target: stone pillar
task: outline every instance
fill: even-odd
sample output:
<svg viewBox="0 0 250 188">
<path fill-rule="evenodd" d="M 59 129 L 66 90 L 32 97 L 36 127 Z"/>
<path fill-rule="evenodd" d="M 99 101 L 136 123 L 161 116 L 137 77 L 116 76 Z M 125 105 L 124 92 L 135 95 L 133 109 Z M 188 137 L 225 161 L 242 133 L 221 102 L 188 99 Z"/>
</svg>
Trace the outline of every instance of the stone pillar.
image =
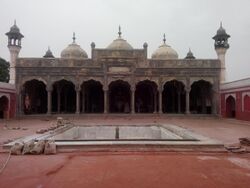
<svg viewBox="0 0 250 188">
<path fill-rule="evenodd" d="M 85 113 L 85 95 L 84 88 L 82 88 L 82 113 Z"/>
<path fill-rule="evenodd" d="M 206 104 L 206 96 L 208 91 L 207 90 L 204 86 L 201 90 L 201 96 L 202 94 L 201 98 L 202 112 L 202 114 L 206 114 L 207 113 Z"/>
<path fill-rule="evenodd" d="M 80 89 L 78 88 L 76 88 L 76 114 L 80 114 Z"/>
<path fill-rule="evenodd" d="M 159 94 L 159 114 L 162 114 L 162 91 L 163 93 L 162 89 L 160 89 L 158 90 Z"/>
<path fill-rule="evenodd" d="M 24 110 L 23 106 L 24 108 L 24 91 L 25 90 L 21 89 L 18 94 L 18 115 L 22 115 L 24 113 L 23 108 Z"/>
<path fill-rule="evenodd" d="M 109 106 L 108 101 L 108 90 L 106 87 L 104 90 L 104 113 L 107 114 L 109 110 L 108 109 L 108 104 Z"/>
<path fill-rule="evenodd" d="M 133 87 L 131 87 L 131 113 L 134 114 L 135 112 L 135 88 Z"/>
<path fill-rule="evenodd" d="M 52 89 L 51 88 L 47 88 L 47 114 L 50 115 L 51 115 L 51 97 Z"/>
<path fill-rule="evenodd" d="M 211 105 L 212 108 L 211 111 L 212 109 L 212 114 L 216 115 L 217 114 L 219 113 L 218 106 L 219 106 L 218 102 L 219 104 L 219 97 L 220 97 L 219 93 L 218 89 L 219 90 L 217 86 L 215 85 L 213 85 L 211 92 L 212 107 Z"/>
<path fill-rule="evenodd" d="M 176 111 L 175 106 L 176 98 L 175 93 L 172 89 L 171 93 L 173 102 L 172 103 L 172 110 L 174 114 L 176 112 L 175 109 Z"/>
<path fill-rule="evenodd" d="M 63 109 L 65 114 L 66 112 L 67 114 L 67 102 L 68 104 L 67 97 L 67 89 L 66 87 L 63 91 L 64 93 L 63 97 L 64 96 L 63 100 L 64 104 L 64 109 Z"/>
<path fill-rule="evenodd" d="M 61 112 L 61 108 L 60 110 L 61 106 L 61 88 L 57 87 L 57 113 L 60 113 Z"/>
<path fill-rule="evenodd" d="M 157 91 L 155 89 L 154 94 L 154 112 L 152 113 L 157 113 Z"/>
<path fill-rule="evenodd" d="M 190 90 L 192 90 L 188 87 L 187 89 L 186 87 L 186 112 L 184 113 L 189 114 L 190 114 L 190 95 L 189 97 L 190 93 Z"/>
<path fill-rule="evenodd" d="M 177 101 L 178 105 L 177 103 L 178 109 L 178 113 L 181 113 L 181 92 L 179 91 L 177 91 Z"/>
</svg>

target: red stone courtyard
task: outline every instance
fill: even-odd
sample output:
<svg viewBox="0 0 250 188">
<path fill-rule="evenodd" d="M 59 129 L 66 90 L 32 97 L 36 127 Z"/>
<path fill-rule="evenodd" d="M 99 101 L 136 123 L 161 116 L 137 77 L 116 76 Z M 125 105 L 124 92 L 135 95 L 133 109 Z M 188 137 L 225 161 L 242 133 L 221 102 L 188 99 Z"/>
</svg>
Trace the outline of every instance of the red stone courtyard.
<svg viewBox="0 0 250 188">
<path fill-rule="evenodd" d="M 89 152 L 79 151 L 59 153 L 55 155 L 39 155 L 11 156 L 10 160 L 4 170 L 0 175 L 0 187 L 36 187 L 40 188 L 45 187 L 92 187 L 90 188 L 106 187 L 110 188 L 115 187 L 148 187 L 152 188 L 169 187 L 221 187 L 249 187 L 250 183 L 250 153 L 241 154 L 228 152 L 227 150 L 218 152 L 203 152 L 199 151 L 181 152 L 146 152 L 140 151 L 133 152 L 129 151 L 111 152 L 107 151 L 99 152 Z M 183 127 L 194 132 L 220 141 L 226 144 L 238 143 L 240 137 L 250 137 L 250 122 L 227 119 L 222 119 L 207 117 L 185 117 L 155 116 L 151 115 L 147 117 L 140 116 L 131 116 L 133 117 L 119 116 L 105 117 L 107 116 L 67 117 L 74 123 L 89 124 L 93 125 L 100 124 L 135 124 L 168 123 Z M 49 127 L 56 122 L 56 117 L 50 118 L 52 119 L 38 117 L 5 121 L 0 120 L 0 141 L 1 145 L 0 162 L 1 168 L 8 156 L 7 150 L 2 149 L 2 144 L 9 139 L 13 139 L 33 134 L 39 129 Z M 11 128 L 21 128 L 16 131 Z"/>
</svg>

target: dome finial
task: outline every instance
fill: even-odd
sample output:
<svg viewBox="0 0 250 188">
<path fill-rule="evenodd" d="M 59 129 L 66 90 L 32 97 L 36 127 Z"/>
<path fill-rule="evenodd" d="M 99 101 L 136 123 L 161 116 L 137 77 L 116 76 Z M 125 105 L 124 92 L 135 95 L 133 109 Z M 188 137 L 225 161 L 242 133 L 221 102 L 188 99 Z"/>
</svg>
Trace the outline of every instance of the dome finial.
<svg viewBox="0 0 250 188">
<path fill-rule="evenodd" d="M 122 34 L 121 30 L 121 26 L 119 24 L 119 33 L 118 31 L 119 38 L 121 38 L 121 34 Z"/>
<path fill-rule="evenodd" d="M 164 44 L 166 44 L 166 37 L 164 32 L 163 39 Z"/>
<path fill-rule="evenodd" d="M 75 32 L 73 32 L 73 36 L 72 40 L 73 38 L 73 43 L 75 43 L 76 37 L 75 36 Z"/>
<path fill-rule="evenodd" d="M 16 18 L 14 21 L 14 25 L 16 26 Z"/>
</svg>

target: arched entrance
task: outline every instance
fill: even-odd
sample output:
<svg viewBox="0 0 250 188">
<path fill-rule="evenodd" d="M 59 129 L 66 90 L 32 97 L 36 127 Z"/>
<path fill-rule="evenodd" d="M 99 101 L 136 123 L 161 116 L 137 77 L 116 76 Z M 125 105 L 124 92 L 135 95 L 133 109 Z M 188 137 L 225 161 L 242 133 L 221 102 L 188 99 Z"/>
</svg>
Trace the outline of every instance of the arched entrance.
<svg viewBox="0 0 250 188">
<path fill-rule="evenodd" d="M 76 93 L 74 84 L 72 82 L 65 80 L 62 80 L 58 81 L 53 84 L 52 99 L 52 112 L 59 113 L 75 113 L 76 109 Z"/>
<path fill-rule="evenodd" d="M 100 82 L 92 80 L 88 80 L 90 81 L 87 81 L 82 84 L 81 99 L 82 109 L 81 107 L 83 113 L 103 113 L 104 111 L 104 93 L 102 88 L 102 84 Z"/>
<path fill-rule="evenodd" d="M 226 100 L 226 117 L 233 118 L 235 118 L 235 109 L 236 111 L 235 106 L 235 99 L 231 96 L 229 96 Z"/>
<path fill-rule="evenodd" d="M 24 87 L 23 106 L 24 114 L 42 114 L 47 112 L 47 96 L 46 85 L 41 81 L 36 80 L 33 80 L 25 82 Z"/>
<path fill-rule="evenodd" d="M 136 85 L 135 96 L 135 112 L 140 113 L 152 113 L 157 111 L 157 101 L 158 95 L 157 90 L 157 86 L 154 82 L 147 80 L 146 81 L 142 81 L 140 82 Z"/>
<path fill-rule="evenodd" d="M 211 114 L 212 108 L 212 86 L 209 82 L 202 80 L 195 82 L 191 85 L 190 98 L 190 112 L 196 114 Z"/>
<path fill-rule="evenodd" d="M 186 102 L 185 94 L 184 85 L 182 82 L 175 80 L 173 80 L 165 83 L 163 92 L 162 97 L 162 103 L 163 103 L 162 107 L 163 113 L 184 113 L 185 111 L 185 100 Z"/>
<path fill-rule="evenodd" d="M 0 119 L 8 119 L 9 117 L 9 99 L 5 96 L 1 96 L 0 99 Z"/>
<path fill-rule="evenodd" d="M 130 105 L 131 97 L 130 86 L 127 82 L 120 80 L 116 81 L 113 81 L 109 86 L 109 112 L 112 113 L 129 113 L 131 108 Z"/>
<path fill-rule="evenodd" d="M 250 112 L 250 96 L 249 95 L 245 95 L 244 100 L 244 111 L 247 112 L 245 111 Z"/>
</svg>

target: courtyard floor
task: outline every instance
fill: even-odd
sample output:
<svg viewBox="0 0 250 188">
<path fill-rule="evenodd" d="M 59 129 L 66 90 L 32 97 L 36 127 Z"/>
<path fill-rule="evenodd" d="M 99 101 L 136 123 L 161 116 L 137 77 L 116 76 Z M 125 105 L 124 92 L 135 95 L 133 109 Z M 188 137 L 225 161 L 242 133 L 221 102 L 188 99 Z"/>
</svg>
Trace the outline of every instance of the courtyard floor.
<svg viewBox="0 0 250 188">
<path fill-rule="evenodd" d="M 35 187 L 39 188 L 46 187 L 79 187 L 96 188 L 103 187 L 114 188 L 130 187 L 128 188 L 139 187 L 161 188 L 170 187 L 176 188 L 185 187 L 189 187 L 193 188 L 198 187 L 232 187 L 248 188 L 250 184 L 250 153 L 240 154 L 225 152 L 201 152 L 197 151 L 189 152 L 125 152 L 80 152 L 60 153 L 48 156 L 40 155 L 11 156 L 11 157 L 5 169 L 0 175 L 0 187 L 6 188 L 17 187 L 23 188 L 30 187 Z M 141 116 L 128 117 L 122 116 L 114 116 L 110 117 L 102 116 L 88 116 L 79 118 L 73 117 L 67 117 L 73 122 L 79 124 L 128 124 L 139 124 L 164 123 L 173 124 L 185 128 L 194 132 L 220 141 L 226 144 L 238 143 L 240 137 L 250 137 L 250 122 L 226 119 L 222 119 L 205 117 L 191 117 L 149 116 L 145 117 Z M 56 117 L 50 118 L 39 118 L 36 117 L 6 121 L 0 120 L 0 169 L 8 157 L 8 153 L 2 149 L 3 143 L 10 139 L 18 138 L 29 135 L 34 134 L 36 130 L 49 127 L 56 123 Z M 21 128 L 17 130 L 12 130 L 13 126 Z"/>
</svg>

